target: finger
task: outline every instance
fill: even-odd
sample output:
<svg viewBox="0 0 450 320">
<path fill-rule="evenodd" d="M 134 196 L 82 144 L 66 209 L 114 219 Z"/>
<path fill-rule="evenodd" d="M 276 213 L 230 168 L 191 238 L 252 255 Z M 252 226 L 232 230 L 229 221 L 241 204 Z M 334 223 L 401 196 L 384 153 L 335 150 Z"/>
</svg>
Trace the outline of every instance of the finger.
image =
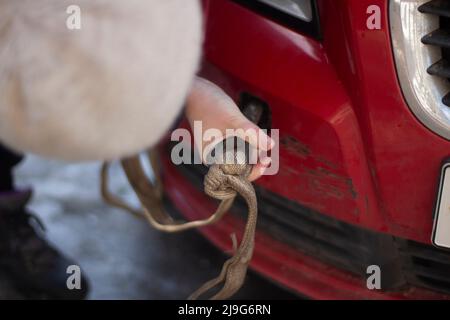
<svg viewBox="0 0 450 320">
<path fill-rule="evenodd" d="M 255 165 L 254 165 L 250 174 L 248 178 L 249 181 L 252 182 L 258 179 L 265 174 L 265 173 L 268 168 L 268 166 L 266 166 L 260 163 L 259 163 Z"/>
<path fill-rule="evenodd" d="M 275 143 L 272 138 L 271 138 L 261 129 L 256 125 L 243 116 L 242 118 L 232 123 L 233 128 L 236 129 L 237 136 L 250 144 L 259 150 L 268 151 L 272 149 Z"/>
</svg>

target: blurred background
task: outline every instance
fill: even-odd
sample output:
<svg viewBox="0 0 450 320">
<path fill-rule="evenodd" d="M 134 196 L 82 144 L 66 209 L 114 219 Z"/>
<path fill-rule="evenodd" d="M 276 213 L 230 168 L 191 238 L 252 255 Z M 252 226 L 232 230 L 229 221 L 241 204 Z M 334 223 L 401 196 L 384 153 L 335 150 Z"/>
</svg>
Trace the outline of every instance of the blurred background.
<svg viewBox="0 0 450 320">
<path fill-rule="evenodd" d="M 206 281 L 218 275 L 226 256 L 201 237 L 197 231 L 191 231 L 180 234 L 164 234 L 153 229 L 144 221 L 138 219 L 121 210 L 112 208 L 102 202 L 99 191 L 99 172 L 100 164 L 72 164 L 40 158 L 35 156 L 29 156 L 15 169 L 16 183 L 19 187 L 33 187 L 34 194 L 30 208 L 42 221 L 46 228 L 46 236 L 56 247 L 77 261 L 90 281 L 91 290 L 88 299 L 184 299 Z M 245 284 L 241 290 L 234 298 L 239 299 L 296 299 L 297 297 L 250 271 Z M 119 165 L 115 163 L 110 172 L 112 190 L 136 205 L 137 201 L 128 185 Z M 0 270 L 0 299 L 20 299 L 29 297 L 17 291 Z"/>
</svg>

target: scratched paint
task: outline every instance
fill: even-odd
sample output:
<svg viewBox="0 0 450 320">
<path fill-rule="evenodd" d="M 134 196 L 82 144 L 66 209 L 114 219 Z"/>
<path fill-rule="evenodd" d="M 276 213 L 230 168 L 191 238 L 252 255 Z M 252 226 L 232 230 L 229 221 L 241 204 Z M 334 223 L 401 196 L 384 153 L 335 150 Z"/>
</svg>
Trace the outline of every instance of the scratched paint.
<svg viewBox="0 0 450 320">
<path fill-rule="evenodd" d="M 342 199 L 349 197 L 352 199 L 356 199 L 358 195 L 354 187 L 352 179 L 347 176 L 341 175 L 334 172 L 338 167 L 330 161 L 323 155 L 318 155 L 314 154 L 309 146 L 290 135 L 281 136 L 280 142 L 285 151 L 301 159 L 296 165 L 296 168 L 288 165 L 283 168 L 288 174 L 301 175 L 307 178 L 309 187 L 316 192 L 322 197 L 332 197 L 338 199 Z"/>
<path fill-rule="evenodd" d="M 308 146 L 302 143 L 294 137 L 290 136 L 282 136 L 280 140 L 281 145 L 284 146 L 285 150 L 298 156 L 305 158 L 309 157 L 311 154 L 311 152 Z"/>
<path fill-rule="evenodd" d="M 343 215 L 349 215 L 356 218 L 360 215 L 360 211 L 357 207 L 355 201 L 359 196 L 355 188 L 352 180 L 345 172 L 340 165 L 330 160 L 330 157 L 326 154 L 314 151 L 314 147 L 307 143 L 301 141 L 295 137 L 290 135 L 285 135 L 280 138 L 280 171 L 278 175 L 273 177 L 267 182 L 276 184 L 275 180 L 279 179 L 285 181 L 286 189 L 278 191 L 287 196 L 292 196 L 303 204 L 325 213 L 334 210 Z M 325 202 L 330 205 L 324 206 Z M 332 203 L 331 208 L 329 201 Z"/>
</svg>

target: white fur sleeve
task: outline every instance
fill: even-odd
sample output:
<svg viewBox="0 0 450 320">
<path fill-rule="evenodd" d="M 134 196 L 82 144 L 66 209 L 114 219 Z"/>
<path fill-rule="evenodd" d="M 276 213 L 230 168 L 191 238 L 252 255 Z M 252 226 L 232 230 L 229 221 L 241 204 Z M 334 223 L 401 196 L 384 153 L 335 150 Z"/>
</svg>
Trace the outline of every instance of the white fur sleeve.
<svg viewBox="0 0 450 320">
<path fill-rule="evenodd" d="M 16 150 L 69 160 L 89 160 L 112 159 L 136 153 L 156 143 L 180 112 L 198 65 L 201 50 L 202 30 L 200 3 L 196 0 L 5 0 L 0 2 L 0 142 Z M 80 9 L 80 29 L 70 30 L 65 24 L 74 12 L 66 13 L 68 5 L 77 4 Z"/>
</svg>

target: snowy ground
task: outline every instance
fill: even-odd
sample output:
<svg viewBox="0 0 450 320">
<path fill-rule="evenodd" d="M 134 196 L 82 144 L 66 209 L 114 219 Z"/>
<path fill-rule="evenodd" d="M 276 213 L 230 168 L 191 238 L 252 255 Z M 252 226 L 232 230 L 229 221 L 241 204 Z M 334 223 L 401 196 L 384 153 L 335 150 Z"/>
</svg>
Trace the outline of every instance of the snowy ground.
<svg viewBox="0 0 450 320">
<path fill-rule="evenodd" d="M 70 164 L 42 159 L 31 155 L 16 169 L 17 186 L 32 186 L 35 193 L 30 207 L 43 221 L 46 226 L 48 238 L 62 251 L 76 259 L 88 276 L 92 289 L 89 298 L 94 299 L 183 299 L 204 282 L 217 275 L 224 261 L 225 257 L 194 231 L 176 235 L 166 235 L 153 230 L 145 223 L 119 210 L 109 207 L 101 201 L 99 193 L 99 164 Z M 291 299 L 295 297 L 254 274 L 250 273 L 246 285 L 235 298 L 250 299 L 254 298 Z M 113 190 L 126 197 L 131 201 L 135 200 L 120 169 L 117 165 L 111 169 Z M 4 275 L 0 275 L 0 298 L 22 298 L 8 283 Z"/>
</svg>

